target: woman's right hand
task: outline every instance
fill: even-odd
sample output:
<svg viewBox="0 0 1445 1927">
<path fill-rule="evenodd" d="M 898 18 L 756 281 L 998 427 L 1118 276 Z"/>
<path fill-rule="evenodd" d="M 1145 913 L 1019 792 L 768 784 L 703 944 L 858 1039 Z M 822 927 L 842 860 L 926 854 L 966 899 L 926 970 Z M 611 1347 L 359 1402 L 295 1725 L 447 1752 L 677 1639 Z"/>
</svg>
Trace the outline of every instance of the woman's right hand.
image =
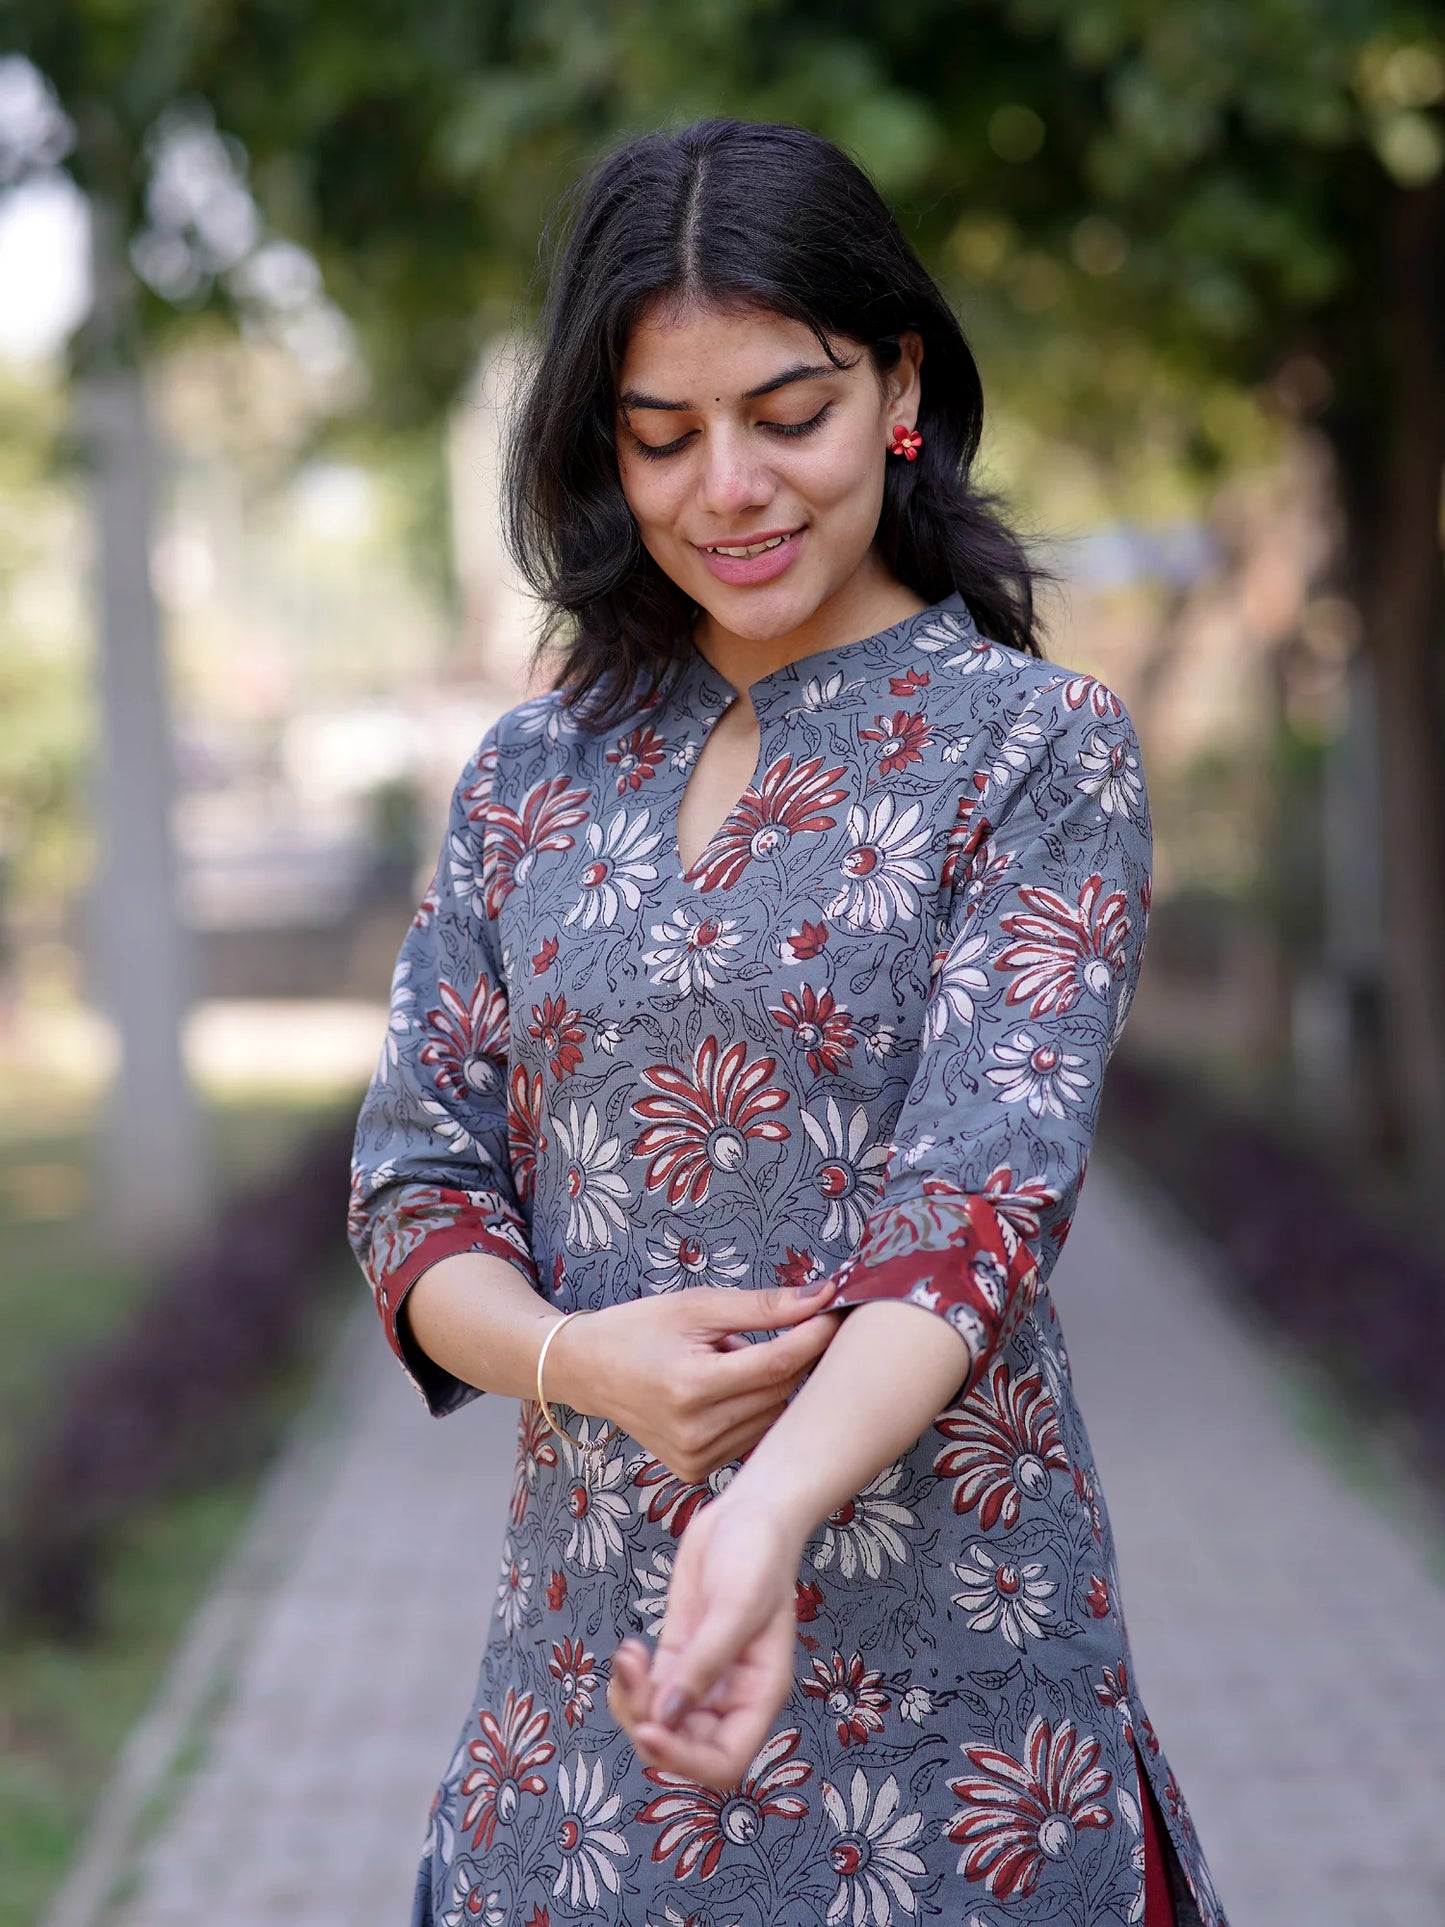
<svg viewBox="0 0 1445 1927">
<path fill-rule="evenodd" d="M 715 1470 L 750 1451 L 784 1409 L 791 1394 L 828 1347 L 842 1316 L 822 1311 L 833 1282 L 825 1277 L 809 1287 L 776 1286 L 759 1290 L 701 1286 L 607 1307 L 572 1321 L 551 1345 L 544 1365 L 547 1398 L 614 1421 L 687 1484 L 701 1483 Z M 750 1343 L 744 1332 L 775 1331 L 770 1339 Z"/>
</svg>

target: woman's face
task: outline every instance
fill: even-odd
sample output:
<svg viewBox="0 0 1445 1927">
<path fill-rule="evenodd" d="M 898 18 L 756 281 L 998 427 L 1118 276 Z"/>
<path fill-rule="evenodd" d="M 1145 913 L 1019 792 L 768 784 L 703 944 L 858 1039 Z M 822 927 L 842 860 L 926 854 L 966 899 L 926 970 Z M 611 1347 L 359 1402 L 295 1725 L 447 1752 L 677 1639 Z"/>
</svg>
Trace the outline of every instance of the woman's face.
<svg viewBox="0 0 1445 1927">
<path fill-rule="evenodd" d="M 621 486 L 646 548 L 666 574 L 723 629 L 756 642 L 781 637 L 805 625 L 830 599 L 879 567 L 873 552 L 893 424 L 913 425 L 918 414 L 921 339 L 904 334 L 900 362 L 881 382 L 866 348 L 839 338 L 830 344 L 846 366 L 833 366 L 809 327 L 768 311 L 659 303 L 642 318 L 630 337 L 619 383 L 616 438 Z"/>
</svg>

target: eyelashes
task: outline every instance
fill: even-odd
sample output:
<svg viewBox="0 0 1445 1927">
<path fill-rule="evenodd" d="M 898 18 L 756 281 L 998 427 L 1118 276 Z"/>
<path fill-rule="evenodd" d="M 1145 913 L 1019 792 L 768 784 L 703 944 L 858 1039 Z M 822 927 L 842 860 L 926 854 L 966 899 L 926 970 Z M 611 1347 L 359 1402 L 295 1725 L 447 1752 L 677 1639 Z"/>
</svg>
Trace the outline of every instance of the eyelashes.
<svg viewBox="0 0 1445 1927">
<path fill-rule="evenodd" d="M 760 427 L 784 439 L 798 439 L 814 433 L 822 427 L 832 412 L 834 404 L 828 401 L 813 417 L 799 423 L 760 423 Z M 647 460 L 662 460 L 682 451 L 693 437 L 689 434 L 663 445 L 646 444 L 634 435 L 631 439 L 636 452 Z"/>
</svg>

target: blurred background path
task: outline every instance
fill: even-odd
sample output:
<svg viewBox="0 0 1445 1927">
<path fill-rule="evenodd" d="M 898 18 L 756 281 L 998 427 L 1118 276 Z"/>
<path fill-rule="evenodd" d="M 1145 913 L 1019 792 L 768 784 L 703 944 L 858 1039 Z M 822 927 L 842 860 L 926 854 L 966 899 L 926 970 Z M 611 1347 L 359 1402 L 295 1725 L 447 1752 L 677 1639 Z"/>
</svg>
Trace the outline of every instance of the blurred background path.
<svg viewBox="0 0 1445 1927">
<path fill-rule="evenodd" d="M 1222 1294 L 1212 1258 L 1120 1170 L 1096 1159 L 1061 1270 L 1057 1295 L 1120 1546 L 1123 1584 L 1140 1684 L 1204 1838 L 1233 1927 L 1436 1927 L 1445 1916 L 1445 1732 L 1445 1591 L 1405 1532 L 1313 1446 L 1298 1418 L 1298 1381 L 1258 1345 Z M 169 1815 L 140 1857 L 131 1898 L 107 1920 L 128 1927 L 397 1927 L 405 1920 L 428 1804 L 464 1714 L 489 1615 L 510 1470 L 513 1404 L 489 1397 L 441 1425 L 427 1419 L 369 1325 L 349 1329 L 321 1447 L 312 1428 L 304 1495 L 291 1508 L 293 1552 L 281 1560 L 224 1704 Z"/>
</svg>

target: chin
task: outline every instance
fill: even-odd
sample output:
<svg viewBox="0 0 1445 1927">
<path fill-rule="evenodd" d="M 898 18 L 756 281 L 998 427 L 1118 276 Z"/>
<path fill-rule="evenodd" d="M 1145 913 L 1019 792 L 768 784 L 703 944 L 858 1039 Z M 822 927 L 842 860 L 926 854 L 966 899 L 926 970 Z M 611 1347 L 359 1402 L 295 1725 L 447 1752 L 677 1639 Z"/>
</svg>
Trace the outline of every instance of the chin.
<svg viewBox="0 0 1445 1927">
<path fill-rule="evenodd" d="M 825 584 L 780 582 L 749 589 L 731 588 L 706 575 L 701 582 L 687 591 L 719 626 L 748 641 L 765 642 L 790 634 L 810 621 L 831 593 Z"/>
</svg>

